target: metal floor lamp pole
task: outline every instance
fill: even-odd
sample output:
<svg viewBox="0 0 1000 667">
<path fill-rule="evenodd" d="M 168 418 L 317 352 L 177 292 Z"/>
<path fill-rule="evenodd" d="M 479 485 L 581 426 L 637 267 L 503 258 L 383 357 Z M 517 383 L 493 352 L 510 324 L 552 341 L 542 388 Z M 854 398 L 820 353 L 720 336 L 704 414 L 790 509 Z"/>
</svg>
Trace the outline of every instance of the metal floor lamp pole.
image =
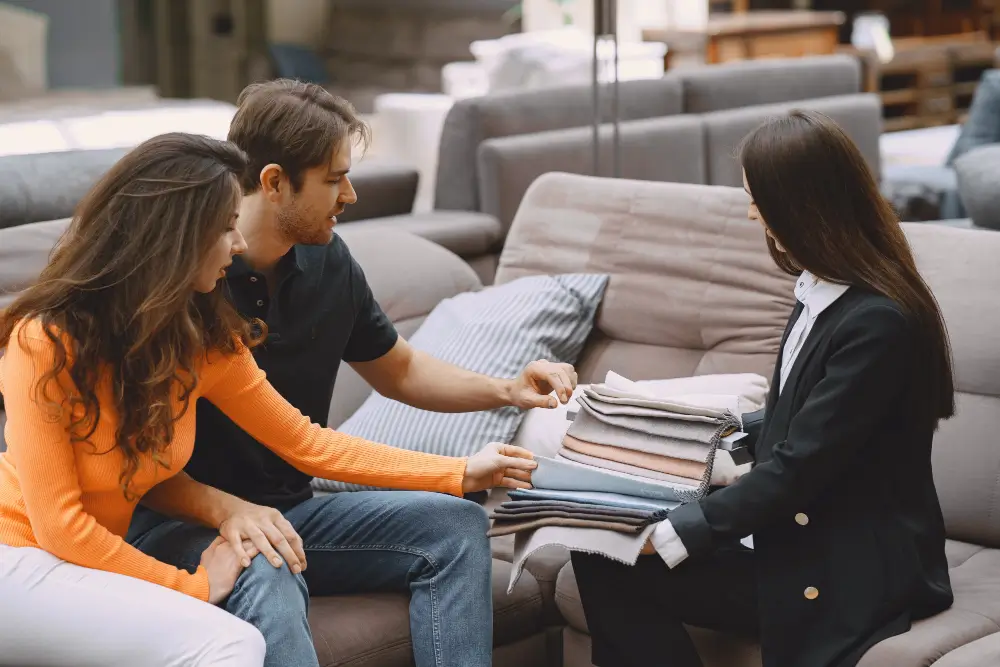
<svg viewBox="0 0 1000 667">
<path fill-rule="evenodd" d="M 620 178 L 619 94 L 619 79 L 618 75 L 619 53 L 617 22 L 617 0 L 594 0 L 593 43 L 592 64 L 593 142 L 593 167 L 595 176 L 600 176 L 600 127 L 602 119 L 599 50 L 599 43 L 610 35 L 613 49 L 611 76 L 612 166 L 613 177 Z"/>
</svg>

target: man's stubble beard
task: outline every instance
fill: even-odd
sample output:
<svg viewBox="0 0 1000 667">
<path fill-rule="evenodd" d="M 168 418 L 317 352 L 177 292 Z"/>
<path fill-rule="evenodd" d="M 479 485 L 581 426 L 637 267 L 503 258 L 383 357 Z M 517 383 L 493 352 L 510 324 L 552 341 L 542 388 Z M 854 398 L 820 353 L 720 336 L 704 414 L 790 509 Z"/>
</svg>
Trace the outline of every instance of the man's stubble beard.
<svg viewBox="0 0 1000 667">
<path fill-rule="evenodd" d="M 294 245 L 327 245 L 332 239 L 332 232 L 318 226 L 309 225 L 309 215 L 293 201 L 289 206 L 279 211 L 276 222 L 278 231 L 284 241 Z"/>
</svg>

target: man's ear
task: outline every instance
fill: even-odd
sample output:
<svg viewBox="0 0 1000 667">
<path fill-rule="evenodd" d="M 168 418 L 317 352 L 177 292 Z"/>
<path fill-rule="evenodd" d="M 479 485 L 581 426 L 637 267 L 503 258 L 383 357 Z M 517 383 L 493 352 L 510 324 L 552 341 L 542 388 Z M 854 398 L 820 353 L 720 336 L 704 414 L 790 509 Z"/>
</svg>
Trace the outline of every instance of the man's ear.
<svg viewBox="0 0 1000 667">
<path fill-rule="evenodd" d="M 284 174 L 279 164 L 271 163 L 262 168 L 259 176 L 261 185 L 262 192 L 266 198 L 271 199 L 280 197 L 282 193 L 281 190 L 283 186 Z"/>
</svg>

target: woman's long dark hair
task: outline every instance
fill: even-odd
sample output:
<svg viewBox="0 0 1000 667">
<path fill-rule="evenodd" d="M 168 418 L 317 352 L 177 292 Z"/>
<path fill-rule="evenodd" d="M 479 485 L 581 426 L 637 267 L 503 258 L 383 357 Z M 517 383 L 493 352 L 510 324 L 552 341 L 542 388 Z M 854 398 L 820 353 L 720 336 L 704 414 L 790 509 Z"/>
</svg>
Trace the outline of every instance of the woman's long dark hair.
<svg viewBox="0 0 1000 667">
<path fill-rule="evenodd" d="M 143 453 L 163 464 L 160 455 L 173 439 L 175 422 L 186 410 L 197 381 L 199 360 L 213 350 L 225 353 L 255 342 L 249 326 L 217 290 L 207 294 L 196 293 L 192 284 L 210 249 L 231 226 L 240 195 L 238 179 L 246 165 L 246 156 L 231 143 L 194 135 L 174 133 L 151 138 L 121 158 L 78 205 L 74 218 L 56 246 L 38 281 L 19 296 L 0 318 L 0 347 L 6 347 L 19 321 L 37 320 L 55 347 L 55 362 L 40 378 L 34 390 L 38 401 L 60 414 L 73 442 L 89 442 L 100 419 L 99 393 L 109 398 L 118 424 L 114 442 L 124 461 L 120 479 L 126 497 Z M 179 398 L 180 412 L 173 408 Z"/>
<path fill-rule="evenodd" d="M 930 379 L 926 407 L 935 422 L 954 414 L 954 385 L 950 349 L 945 323 L 933 294 L 917 270 L 913 255 L 895 212 L 881 194 L 874 177 L 860 151 L 839 126 L 823 114 L 809 111 L 794 111 L 787 115 L 769 120 L 746 136 L 738 153 L 753 200 L 765 224 L 786 252 L 779 251 L 770 237 L 766 240 L 772 257 L 781 270 L 796 276 L 804 269 L 825 280 L 862 287 L 893 300 L 919 324 L 928 357 L 913 360 L 915 364 L 926 364 Z"/>
</svg>

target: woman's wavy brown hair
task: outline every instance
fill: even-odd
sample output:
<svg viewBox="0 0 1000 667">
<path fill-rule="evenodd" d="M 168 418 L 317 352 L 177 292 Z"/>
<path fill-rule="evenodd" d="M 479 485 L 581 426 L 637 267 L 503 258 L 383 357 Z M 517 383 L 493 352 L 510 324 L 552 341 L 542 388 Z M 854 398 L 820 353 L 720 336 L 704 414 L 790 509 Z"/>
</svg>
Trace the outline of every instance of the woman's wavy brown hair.
<svg viewBox="0 0 1000 667">
<path fill-rule="evenodd" d="M 218 290 L 205 294 L 195 292 L 192 283 L 210 249 L 232 226 L 240 193 L 238 178 L 246 166 L 246 156 L 233 144 L 201 136 L 173 133 L 150 138 L 120 159 L 79 204 L 70 225 L 60 239 L 38 281 L 22 293 L 0 318 L 0 347 L 6 347 L 19 321 L 37 320 L 55 347 L 55 364 L 41 376 L 35 388 L 36 398 L 61 416 L 74 443 L 89 442 L 101 417 L 98 392 L 110 396 L 117 425 L 115 445 L 125 459 L 119 480 L 126 495 L 143 453 L 164 465 L 161 455 L 173 439 L 175 422 L 185 413 L 198 379 L 198 364 L 210 351 L 231 352 L 256 342 L 250 328 Z"/>
<path fill-rule="evenodd" d="M 950 346 L 946 326 L 935 298 L 919 272 L 907 238 L 893 209 L 880 193 L 876 179 L 857 146 L 835 122 L 823 114 L 810 111 L 795 111 L 762 124 L 745 137 L 739 152 L 749 191 L 765 224 L 787 252 L 779 252 L 772 238 L 766 238 L 770 254 L 780 269 L 795 276 L 804 269 L 825 280 L 864 288 L 893 300 L 919 325 L 926 357 L 913 362 L 928 375 L 928 392 L 918 398 L 924 403 L 915 413 L 936 423 L 955 414 L 954 385 Z"/>
</svg>

